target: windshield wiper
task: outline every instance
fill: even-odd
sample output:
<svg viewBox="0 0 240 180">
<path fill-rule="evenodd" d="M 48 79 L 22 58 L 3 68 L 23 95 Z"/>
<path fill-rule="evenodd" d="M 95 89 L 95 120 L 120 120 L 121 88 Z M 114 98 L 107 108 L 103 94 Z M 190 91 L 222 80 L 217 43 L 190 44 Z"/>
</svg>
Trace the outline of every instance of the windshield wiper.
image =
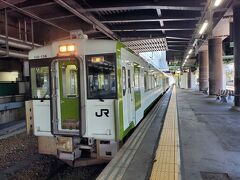
<svg viewBox="0 0 240 180">
<path fill-rule="evenodd" d="M 104 99 L 100 97 L 98 97 L 99 101 L 104 102 Z"/>
</svg>

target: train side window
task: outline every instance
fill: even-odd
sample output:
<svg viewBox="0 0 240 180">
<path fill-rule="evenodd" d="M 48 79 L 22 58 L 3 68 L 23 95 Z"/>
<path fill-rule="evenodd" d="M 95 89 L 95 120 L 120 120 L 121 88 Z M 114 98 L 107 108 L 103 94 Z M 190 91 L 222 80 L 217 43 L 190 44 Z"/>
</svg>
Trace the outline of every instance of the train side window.
<svg viewBox="0 0 240 180">
<path fill-rule="evenodd" d="M 149 85 L 149 90 L 153 89 L 152 88 L 152 76 L 151 73 L 148 77 L 149 81 L 148 79 Z"/>
<path fill-rule="evenodd" d="M 123 92 L 123 96 L 125 96 L 126 90 L 126 68 L 124 67 L 122 67 L 122 80 L 123 88 L 122 86 Z"/>
<path fill-rule="evenodd" d="M 134 81 L 135 91 L 139 91 L 140 89 L 140 69 L 139 65 L 135 64 L 137 65 L 134 65 Z"/>
<path fill-rule="evenodd" d="M 155 87 L 155 79 L 154 81 L 155 78 L 153 74 L 152 76 L 152 89 L 156 88 Z"/>
<path fill-rule="evenodd" d="M 154 76 L 154 88 L 158 87 L 157 86 L 157 76 Z"/>
<path fill-rule="evenodd" d="M 162 89 L 163 85 L 163 77 L 161 73 L 160 75 L 159 85 Z"/>
<path fill-rule="evenodd" d="M 145 93 L 148 89 L 148 82 L 147 84 L 148 80 L 147 82 L 148 75 L 147 71 L 144 71 L 144 85 Z"/>
<path fill-rule="evenodd" d="M 129 93 L 131 93 L 131 76 L 130 72 L 132 71 L 128 70 L 128 83 Z"/>
</svg>

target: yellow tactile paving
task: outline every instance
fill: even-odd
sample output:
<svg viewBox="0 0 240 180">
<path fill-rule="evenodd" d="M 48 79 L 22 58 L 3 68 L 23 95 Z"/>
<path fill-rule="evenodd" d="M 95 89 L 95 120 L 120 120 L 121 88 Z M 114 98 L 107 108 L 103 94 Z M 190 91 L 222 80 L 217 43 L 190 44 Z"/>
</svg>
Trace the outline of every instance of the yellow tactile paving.
<svg viewBox="0 0 240 180">
<path fill-rule="evenodd" d="M 158 146 L 155 157 L 155 159 L 150 179 L 153 180 L 180 180 L 181 178 L 180 165 L 180 154 L 179 139 L 178 122 L 177 118 L 176 101 L 176 89 L 174 86 L 168 109 L 166 115 L 163 127 Z"/>
</svg>

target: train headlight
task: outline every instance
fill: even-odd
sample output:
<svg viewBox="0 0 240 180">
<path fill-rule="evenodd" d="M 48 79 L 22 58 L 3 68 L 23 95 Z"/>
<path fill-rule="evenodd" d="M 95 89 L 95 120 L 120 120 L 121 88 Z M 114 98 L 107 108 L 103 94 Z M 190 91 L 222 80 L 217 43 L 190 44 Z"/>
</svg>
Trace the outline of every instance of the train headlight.
<svg viewBox="0 0 240 180">
<path fill-rule="evenodd" d="M 70 52 L 74 52 L 75 50 L 75 46 L 73 45 L 68 45 L 67 47 L 67 51 Z"/>
<path fill-rule="evenodd" d="M 67 52 L 67 46 L 65 45 L 61 45 L 63 46 L 59 46 L 59 51 L 60 53 L 64 53 Z"/>
<path fill-rule="evenodd" d="M 71 44 L 69 45 L 60 45 L 59 48 L 59 53 L 66 55 L 69 55 L 67 54 L 71 53 L 75 52 L 75 45 Z"/>
</svg>

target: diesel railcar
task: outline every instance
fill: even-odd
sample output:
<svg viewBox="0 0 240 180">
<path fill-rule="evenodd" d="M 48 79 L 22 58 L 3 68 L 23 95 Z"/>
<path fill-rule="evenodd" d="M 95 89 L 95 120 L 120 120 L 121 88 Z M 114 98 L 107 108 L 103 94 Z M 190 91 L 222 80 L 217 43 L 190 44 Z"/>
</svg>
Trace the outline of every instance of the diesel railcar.
<svg viewBox="0 0 240 180">
<path fill-rule="evenodd" d="M 26 102 L 27 126 L 32 128 L 33 134 L 38 137 L 38 147 L 39 153 L 54 155 L 60 159 L 74 166 L 94 164 L 110 160 L 117 152 L 123 139 L 140 121 L 144 117 L 144 113 L 157 98 L 166 91 L 169 86 L 169 77 L 139 56 L 135 54 L 120 42 L 111 40 L 70 39 L 66 40 L 56 41 L 49 45 L 38 48 L 30 51 L 29 56 L 31 95 L 31 100 Z"/>
</svg>

